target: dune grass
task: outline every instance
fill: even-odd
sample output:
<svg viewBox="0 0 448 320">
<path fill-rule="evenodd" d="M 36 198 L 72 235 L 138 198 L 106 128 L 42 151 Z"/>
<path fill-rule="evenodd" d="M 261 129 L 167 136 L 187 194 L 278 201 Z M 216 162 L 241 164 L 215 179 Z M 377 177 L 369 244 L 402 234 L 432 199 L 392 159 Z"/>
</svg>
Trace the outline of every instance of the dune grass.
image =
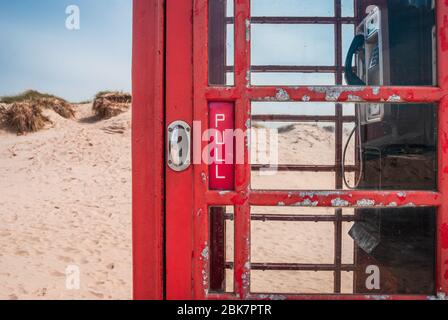
<svg viewBox="0 0 448 320">
<path fill-rule="evenodd" d="M 1 121 L 4 126 L 8 129 L 15 132 L 20 135 L 41 130 L 48 124 L 52 124 L 51 120 L 42 113 L 42 107 L 35 101 L 28 102 L 24 101 L 25 102 L 17 102 L 13 103 L 8 107 L 6 107 L 2 113 Z"/>
<path fill-rule="evenodd" d="M 43 108 L 52 109 L 61 116 L 68 119 L 75 117 L 75 110 L 73 105 L 64 99 L 54 95 L 39 92 L 35 90 L 28 90 L 24 92 L 13 96 L 5 96 L 0 98 L 0 102 L 5 104 L 22 103 L 26 102 L 31 103 L 38 105 Z"/>
<path fill-rule="evenodd" d="M 121 92 L 106 91 L 102 91 L 96 94 L 92 109 L 96 116 L 100 119 L 108 119 L 116 116 L 129 110 L 131 104 L 132 98 L 130 94 Z"/>
<path fill-rule="evenodd" d="M 23 92 L 16 95 L 10 96 L 6 96 L 0 97 L 0 102 L 8 104 L 17 103 L 17 102 L 34 101 L 44 99 L 58 99 L 56 100 L 67 102 L 65 99 L 58 97 L 54 95 L 43 93 L 40 92 L 35 90 L 28 90 Z"/>
</svg>

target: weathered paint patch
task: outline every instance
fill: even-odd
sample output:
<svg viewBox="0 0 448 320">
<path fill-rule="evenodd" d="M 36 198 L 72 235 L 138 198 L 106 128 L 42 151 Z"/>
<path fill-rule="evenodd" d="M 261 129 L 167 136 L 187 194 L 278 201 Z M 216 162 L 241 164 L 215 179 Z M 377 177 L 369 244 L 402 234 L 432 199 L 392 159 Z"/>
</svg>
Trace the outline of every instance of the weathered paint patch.
<svg viewBox="0 0 448 320">
<path fill-rule="evenodd" d="M 364 100 L 359 97 L 360 96 L 353 95 L 349 95 L 348 97 L 348 101 L 355 102 L 359 102 Z"/>
<path fill-rule="evenodd" d="M 357 201 L 357 206 L 362 207 L 370 207 L 375 206 L 375 201 L 370 199 L 362 199 Z"/>
<path fill-rule="evenodd" d="M 366 299 L 375 300 L 389 300 L 390 298 L 390 296 L 388 295 L 365 295 Z"/>
<path fill-rule="evenodd" d="M 317 201 L 311 201 L 310 199 L 306 199 L 300 202 L 297 202 L 293 205 L 295 206 L 306 207 L 314 207 L 318 206 L 319 202 Z"/>
<path fill-rule="evenodd" d="M 280 88 L 281 89 L 277 89 L 276 96 L 276 100 L 279 101 L 288 101 L 290 100 L 290 96 L 289 95 L 285 90 Z"/>
<path fill-rule="evenodd" d="M 401 97 L 398 95 L 394 94 L 390 96 L 387 100 L 387 102 L 401 102 L 403 101 Z"/>
<path fill-rule="evenodd" d="M 302 98 L 302 101 L 307 102 L 309 102 L 311 100 L 310 96 L 306 95 L 305 94 Z"/>
<path fill-rule="evenodd" d="M 397 197 L 401 199 L 405 199 L 407 196 L 406 192 L 398 192 L 397 195 Z"/>
<path fill-rule="evenodd" d="M 392 202 L 387 205 L 389 207 L 396 207 L 399 205 L 395 202 Z"/>
<path fill-rule="evenodd" d="M 380 87 L 373 87 L 372 89 L 372 93 L 375 95 L 379 95 L 380 91 Z"/>
<path fill-rule="evenodd" d="M 428 300 L 435 301 L 448 301 L 448 296 L 444 293 L 442 292 L 438 292 L 436 296 L 432 296 L 428 297 Z"/>
<path fill-rule="evenodd" d="M 201 255 L 204 260 L 208 260 L 209 258 L 209 248 L 207 245 L 203 250 L 201 254 Z"/>
<path fill-rule="evenodd" d="M 349 206 L 349 202 L 340 198 L 337 198 L 332 200 L 331 199 L 331 203 L 333 207 L 345 207 Z"/>
<path fill-rule="evenodd" d="M 333 102 L 338 101 L 342 93 L 347 92 L 358 92 L 366 89 L 364 88 L 366 87 L 361 87 L 355 86 L 357 87 L 308 87 L 309 91 L 320 93 L 324 93 L 325 95 L 325 100 L 327 101 L 331 101 Z"/>
<path fill-rule="evenodd" d="M 322 196 L 320 197 L 337 196 L 343 194 L 343 192 L 339 191 L 325 191 L 307 192 L 303 191 L 298 193 L 301 198 L 312 198 Z M 351 197 L 351 194 L 348 196 Z"/>
<path fill-rule="evenodd" d="M 250 42 L 251 32 L 251 23 L 249 19 L 246 19 L 245 23 L 246 25 L 246 41 L 249 42 Z"/>
<path fill-rule="evenodd" d="M 268 294 L 263 294 L 258 296 L 261 300 L 274 300 L 272 301 L 280 300 L 280 301 L 288 299 L 285 297 L 287 296 L 274 294 L 266 295 Z"/>
</svg>

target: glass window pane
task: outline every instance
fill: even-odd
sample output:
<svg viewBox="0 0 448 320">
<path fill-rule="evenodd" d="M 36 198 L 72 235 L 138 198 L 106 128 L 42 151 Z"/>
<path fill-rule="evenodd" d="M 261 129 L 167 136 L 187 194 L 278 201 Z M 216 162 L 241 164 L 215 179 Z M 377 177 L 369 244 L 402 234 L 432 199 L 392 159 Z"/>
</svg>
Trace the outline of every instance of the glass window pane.
<svg viewBox="0 0 448 320">
<path fill-rule="evenodd" d="M 251 160 L 253 168 L 251 185 L 253 189 L 280 190 L 323 190 L 334 189 L 336 184 L 341 189 L 409 190 L 437 190 L 437 106 L 430 104 L 342 104 L 343 110 L 341 119 L 335 116 L 335 105 L 330 103 L 265 102 L 252 102 Z"/>
<path fill-rule="evenodd" d="M 315 0 L 299 0 L 301 1 L 293 0 L 251 0 L 251 16 L 303 16 L 334 16 L 334 0 L 319 0 L 317 5 Z"/>
<path fill-rule="evenodd" d="M 330 25 L 309 25 L 305 24 L 297 25 L 292 25 L 252 24 L 252 65 L 334 65 L 334 26 Z"/>
<path fill-rule="evenodd" d="M 354 0 L 342 0 L 341 3 L 341 9 L 342 17 L 353 17 L 354 15 Z"/>
<path fill-rule="evenodd" d="M 252 72 L 251 77 L 251 84 L 261 86 L 267 85 L 282 86 L 307 85 L 335 85 L 335 75 L 331 73 L 312 73 L 274 72 Z"/>
<path fill-rule="evenodd" d="M 348 232 L 350 237 L 354 240 L 356 274 L 355 293 L 364 294 L 422 294 L 433 295 L 435 291 L 435 248 L 436 212 L 435 208 L 398 208 L 393 209 L 367 209 L 355 210 L 356 221 Z"/>
<path fill-rule="evenodd" d="M 342 52 L 343 54 L 342 59 L 342 63 L 344 64 L 352 41 L 355 34 L 355 29 L 354 25 L 350 24 L 343 24 L 342 27 Z M 355 66 L 355 64 L 353 60 L 351 65 Z"/>
<path fill-rule="evenodd" d="M 219 0 L 210 0 L 209 3 L 209 58 L 209 81 L 210 85 L 233 85 L 234 45 L 234 25 L 227 23 L 227 17 L 233 16 L 233 1 Z"/>
<path fill-rule="evenodd" d="M 298 262 L 310 264 L 332 264 L 334 261 L 334 225 L 330 222 L 315 223 L 314 221 L 303 222 L 279 221 L 270 221 L 266 222 L 260 221 L 252 221 L 251 226 L 251 263 L 269 263 L 273 262 L 280 263 L 294 263 Z M 272 241 L 271 245 L 266 246 L 266 243 Z"/>
<path fill-rule="evenodd" d="M 333 288 L 334 279 L 332 271 L 323 271 L 319 272 L 311 271 L 266 271 L 256 270 L 251 272 L 251 283 L 250 288 L 252 293 L 271 293 L 312 294 L 329 294 L 334 293 Z"/>
<path fill-rule="evenodd" d="M 333 208 L 265 207 L 251 207 L 251 293 L 269 293 L 328 294 L 338 292 L 349 294 L 412 294 L 435 295 L 435 287 L 436 208 L 395 208 L 342 210 L 342 216 Z M 336 259 L 335 251 L 341 252 L 341 260 Z M 337 287 L 336 277 L 340 278 L 341 286 Z M 339 225 L 341 232 L 334 232 Z"/>
<path fill-rule="evenodd" d="M 230 290 L 233 286 L 233 269 L 226 268 L 226 262 L 230 262 L 233 261 L 233 251 L 234 245 L 233 228 L 234 230 L 233 221 L 234 208 L 230 206 L 215 206 L 209 208 L 209 287 L 211 292 L 222 292 Z M 229 281 L 232 285 L 232 286 L 229 286 Z"/>
</svg>

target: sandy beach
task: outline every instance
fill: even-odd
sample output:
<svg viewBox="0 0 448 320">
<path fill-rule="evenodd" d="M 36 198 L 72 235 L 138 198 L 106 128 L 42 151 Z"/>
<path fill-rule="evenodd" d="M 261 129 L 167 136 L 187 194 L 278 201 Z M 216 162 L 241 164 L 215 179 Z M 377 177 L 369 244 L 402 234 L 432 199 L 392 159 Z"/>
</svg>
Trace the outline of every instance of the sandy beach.
<svg viewBox="0 0 448 320">
<path fill-rule="evenodd" d="M 52 111 L 45 111 L 54 123 L 52 127 L 36 133 L 20 136 L 4 131 L 0 131 L 0 299 L 132 299 L 131 212 L 131 154 L 130 127 L 131 111 L 105 121 L 97 121 L 92 117 L 90 104 L 76 106 L 76 120 L 63 119 Z M 333 263 L 334 228 L 332 223 L 252 222 L 252 262 L 267 262 Z M 314 124 L 302 124 L 291 131 L 281 134 L 279 138 L 281 162 L 308 164 L 314 163 L 325 164 L 334 163 L 334 133 Z M 253 271 L 251 276 L 253 292 L 331 293 L 333 289 L 333 272 L 269 272 Z M 253 186 L 260 188 L 300 189 L 331 188 L 334 184 L 334 174 L 319 174 L 318 179 L 310 173 L 294 174 L 280 173 L 273 176 L 253 175 Z M 258 213 L 332 214 L 332 209 L 302 208 L 251 208 Z M 66 267 L 73 265 L 80 266 L 81 286 L 79 290 L 66 290 Z M 344 225 L 343 263 L 353 263 L 353 243 L 347 235 L 350 224 Z M 227 256 L 230 261 L 233 256 L 233 226 L 229 221 L 227 231 Z M 352 291 L 352 274 L 342 273 L 343 293 Z M 232 272 L 228 272 L 228 289 L 232 287 Z"/>
<path fill-rule="evenodd" d="M 0 299 L 130 299 L 132 295 L 131 278 L 131 188 L 130 111 L 110 120 L 95 122 L 91 114 L 91 104 L 77 106 L 77 120 L 67 120 L 50 111 L 46 111 L 54 124 L 53 128 L 24 136 L 19 136 L 4 131 L 0 133 Z M 65 271 L 68 265 L 79 265 L 81 276 L 81 290 L 67 290 Z"/>
</svg>

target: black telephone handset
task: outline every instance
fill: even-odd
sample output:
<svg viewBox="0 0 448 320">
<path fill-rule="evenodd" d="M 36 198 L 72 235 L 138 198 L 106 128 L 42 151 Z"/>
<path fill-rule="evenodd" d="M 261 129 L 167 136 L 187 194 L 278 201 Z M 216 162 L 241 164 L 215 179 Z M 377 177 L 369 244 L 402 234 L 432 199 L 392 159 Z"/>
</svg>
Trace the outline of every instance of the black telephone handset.
<svg viewBox="0 0 448 320">
<path fill-rule="evenodd" d="M 365 37 L 361 34 L 357 34 L 354 38 L 351 44 L 346 58 L 345 65 L 345 78 L 348 85 L 353 85 L 364 86 L 367 84 L 362 80 L 361 80 L 353 70 L 352 65 L 354 55 L 364 46 L 365 42 Z"/>
</svg>

